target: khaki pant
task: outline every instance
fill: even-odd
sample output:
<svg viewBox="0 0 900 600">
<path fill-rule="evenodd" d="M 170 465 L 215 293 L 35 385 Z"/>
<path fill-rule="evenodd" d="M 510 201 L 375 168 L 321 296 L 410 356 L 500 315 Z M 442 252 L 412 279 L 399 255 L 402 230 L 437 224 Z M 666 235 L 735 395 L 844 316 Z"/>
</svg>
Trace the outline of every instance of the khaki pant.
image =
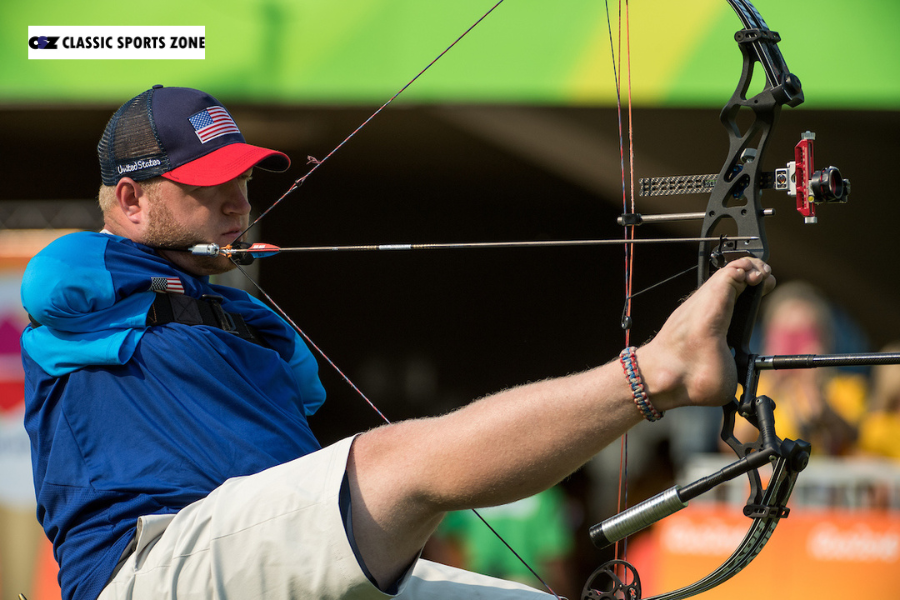
<svg viewBox="0 0 900 600">
<path fill-rule="evenodd" d="M 320 451 L 254 475 L 228 480 L 204 499 L 186 507 L 176 515 L 155 515 L 139 518 L 133 551 L 101 594 L 99 600 L 128 599 L 255 599 L 380 599 L 392 597 L 378 590 L 364 575 L 348 542 L 340 512 L 338 498 L 352 437 Z M 401 582 L 398 599 L 488 599 L 492 600 L 553 598 L 546 594 L 523 585 L 471 573 L 420 559 Z"/>
</svg>

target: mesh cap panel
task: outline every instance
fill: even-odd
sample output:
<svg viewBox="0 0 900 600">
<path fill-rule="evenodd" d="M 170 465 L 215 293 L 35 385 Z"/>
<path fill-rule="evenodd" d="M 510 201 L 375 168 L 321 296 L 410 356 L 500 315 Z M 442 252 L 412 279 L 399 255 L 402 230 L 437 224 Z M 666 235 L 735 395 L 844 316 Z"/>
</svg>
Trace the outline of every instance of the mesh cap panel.
<svg viewBox="0 0 900 600">
<path fill-rule="evenodd" d="M 111 118 L 98 145 L 102 181 L 106 185 L 115 185 L 120 178 L 127 176 L 137 181 L 144 180 L 161 175 L 171 170 L 168 158 L 155 132 L 151 108 L 151 99 L 155 90 L 151 89 L 136 97 L 121 107 Z"/>
</svg>

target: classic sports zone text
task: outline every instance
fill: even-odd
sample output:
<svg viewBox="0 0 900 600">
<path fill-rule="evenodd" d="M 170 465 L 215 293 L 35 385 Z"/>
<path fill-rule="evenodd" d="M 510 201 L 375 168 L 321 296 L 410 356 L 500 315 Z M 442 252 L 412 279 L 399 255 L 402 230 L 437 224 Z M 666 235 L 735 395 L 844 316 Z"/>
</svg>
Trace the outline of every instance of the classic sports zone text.
<svg viewBox="0 0 900 600">
<path fill-rule="evenodd" d="M 169 36 L 168 43 L 165 36 L 118 36 L 115 40 L 115 46 L 113 36 L 90 36 L 80 37 L 66 36 L 61 38 L 61 47 L 67 49 L 162 49 L 170 48 L 185 49 L 205 49 L 205 37 Z M 34 36 L 29 41 L 29 45 L 34 49 L 57 49 L 60 38 L 51 36 Z M 45 45 L 41 45 L 41 41 L 45 41 Z"/>
</svg>

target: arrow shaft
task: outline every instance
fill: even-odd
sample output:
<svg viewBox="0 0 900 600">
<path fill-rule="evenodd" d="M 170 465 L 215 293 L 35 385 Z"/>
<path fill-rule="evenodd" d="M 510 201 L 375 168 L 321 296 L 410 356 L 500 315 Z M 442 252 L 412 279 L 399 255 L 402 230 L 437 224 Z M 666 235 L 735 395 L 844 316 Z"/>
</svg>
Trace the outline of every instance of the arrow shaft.
<svg viewBox="0 0 900 600">
<path fill-rule="evenodd" d="M 599 240 L 558 240 L 456 243 L 385 244 L 330 246 L 285 247 L 269 246 L 265 248 L 231 249 L 222 248 L 221 252 L 228 255 L 249 253 L 257 257 L 269 256 L 281 252 L 332 252 L 339 251 L 348 252 L 381 251 L 435 250 L 452 249 L 507 248 L 549 247 L 594 246 L 617 245 L 626 244 L 683 243 L 719 242 L 721 238 L 715 237 L 674 238 Z M 754 241 L 759 238 L 751 236 L 726 238 L 733 241 Z"/>
</svg>

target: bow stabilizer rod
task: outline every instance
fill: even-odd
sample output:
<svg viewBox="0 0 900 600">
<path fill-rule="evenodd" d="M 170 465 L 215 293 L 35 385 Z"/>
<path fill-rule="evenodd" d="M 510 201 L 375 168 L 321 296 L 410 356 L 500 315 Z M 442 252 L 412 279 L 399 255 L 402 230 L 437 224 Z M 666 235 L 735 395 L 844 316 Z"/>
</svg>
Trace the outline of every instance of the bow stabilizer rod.
<svg viewBox="0 0 900 600">
<path fill-rule="evenodd" d="M 781 370 L 838 367 L 857 366 L 892 365 L 900 364 L 900 353 L 886 353 L 859 353 L 816 355 L 809 354 L 799 355 L 779 355 L 765 356 L 757 355 L 754 359 L 755 370 Z"/>
<path fill-rule="evenodd" d="M 684 486 L 675 486 L 608 519 L 590 528 L 589 535 L 594 545 L 601 549 L 623 539 L 688 506 L 689 501 L 724 483 L 779 459 L 789 459 L 795 471 L 803 470 L 808 462 L 809 448 L 790 440 L 783 442 L 775 434 L 773 412 L 776 404 L 768 397 L 762 396 L 754 404 L 756 421 L 760 424 L 761 447 L 757 450 L 716 472 Z M 780 515 L 787 516 L 786 508 Z"/>
</svg>

